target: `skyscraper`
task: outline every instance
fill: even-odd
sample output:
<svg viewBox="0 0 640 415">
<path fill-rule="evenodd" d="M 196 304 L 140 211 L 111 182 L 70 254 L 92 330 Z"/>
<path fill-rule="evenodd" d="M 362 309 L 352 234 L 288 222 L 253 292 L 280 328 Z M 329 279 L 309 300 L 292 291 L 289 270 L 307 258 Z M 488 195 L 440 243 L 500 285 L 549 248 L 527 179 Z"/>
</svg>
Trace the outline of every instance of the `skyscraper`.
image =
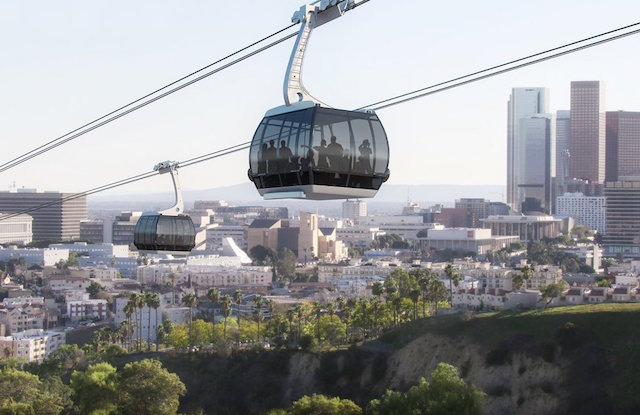
<svg viewBox="0 0 640 415">
<path fill-rule="evenodd" d="M 543 211 L 547 213 L 552 213 L 552 179 L 555 175 L 555 131 L 553 127 L 553 120 L 550 114 L 540 114 L 520 119 L 520 138 L 524 148 L 524 156 L 522 160 L 521 176 L 517 184 L 518 190 L 517 195 L 518 201 L 521 206 L 519 210 L 523 212 L 528 211 Z"/>
<path fill-rule="evenodd" d="M 33 219 L 33 241 L 63 241 L 76 239 L 80 238 L 80 221 L 87 219 L 87 208 L 86 195 L 71 200 L 67 200 L 73 193 L 62 193 L 54 191 L 38 191 L 34 189 L 18 189 L 9 191 L 0 192 L 0 212 L 11 213 L 26 210 L 46 204 L 46 206 L 28 213 Z"/>
<path fill-rule="evenodd" d="M 570 169 L 571 177 L 588 180 L 592 182 L 603 183 L 605 179 L 605 129 L 604 84 L 600 81 L 572 81 L 571 86 L 571 93 L 570 142 L 571 162 Z"/>
<path fill-rule="evenodd" d="M 614 111 L 616 112 L 606 112 L 606 181 L 617 181 L 620 176 L 640 176 L 640 112 Z"/>
<path fill-rule="evenodd" d="M 555 156 L 556 164 L 555 173 L 560 182 L 564 183 L 566 179 L 570 178 L 570 151 L 571 135 L 570 112 L 569 110 L 558 110 L 556 114 L 556 141 Z"/>
<path fill-rule="evenodd" d="M 519 211 L 524 200 L 520 198 L 518 185 L 523 183 L 523 178 L 525 166 L 526 154 L 525 144 L 521 136 L 520 120 L 538 114 L 544 114 L 548 112 L 548 90 L 545 88 L 513 88 L 508 103 L 507 160 L 507 203 L 514 209 Z"/>
<path fill-rule="evenodd" d="M 621 176 L 619 181 L 613 182 L 607 182 L 604 191 L 606 199 L 606 231 L 604 237 L 604 244 L 607 255 L 614 256 L 621 255 L 625 257 L 636 257 L 640 256 L 640 177 L 627 177 Z"/>
</svg>

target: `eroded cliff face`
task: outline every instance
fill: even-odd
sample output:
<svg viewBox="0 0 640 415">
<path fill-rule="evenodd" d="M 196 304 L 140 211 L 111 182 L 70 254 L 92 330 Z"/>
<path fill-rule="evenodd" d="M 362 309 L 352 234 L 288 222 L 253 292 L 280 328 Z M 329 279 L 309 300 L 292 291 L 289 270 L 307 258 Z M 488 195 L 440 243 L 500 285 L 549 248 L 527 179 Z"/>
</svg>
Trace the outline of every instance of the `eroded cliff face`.
<svg viewBox="0 0 640 415">
<path fill-rule="evenodd" d="M 551 350 L 544 357 L 525 352 L 506 349 L 484 350 L 470 341 L 435 335 L 425 335 L 413 341 L 396 351 L 390 352 L 359 350 L 347 350 L 320 355 L 305 353 L 295 353 L 289 360 L 288 376 L 284 382 L 285 400 L 290 401 L 311 393 L 322 393 L 350 398 L 363 405 L 371 399 L 379 396 L 387 389 L 406 390 L 417 383 L 421 377 L 428 378 L 432 370 L 441 362 L 449 363 L 457 367 L 465 380 L 472 383 L 487 394 L 484 405 L 485 414 L 550 414 L 566 412 L 564 384 L 567 363 L 560 358 L 557 350 Z"/>
</svg>

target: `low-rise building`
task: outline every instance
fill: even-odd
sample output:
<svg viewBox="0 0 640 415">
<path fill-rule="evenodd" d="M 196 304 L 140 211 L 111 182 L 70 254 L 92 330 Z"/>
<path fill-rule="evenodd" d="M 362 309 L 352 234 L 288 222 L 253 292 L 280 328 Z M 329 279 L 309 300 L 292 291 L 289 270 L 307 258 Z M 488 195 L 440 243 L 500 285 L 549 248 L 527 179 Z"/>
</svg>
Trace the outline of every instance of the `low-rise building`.
<svg viewBox="0 0 640 415">
<path fill-rule="evenodd" d="M 33 233 L 32 229 L 33 219 L 29 214 L 22 214 L 9 216 L 8 214 L 0 213 L 0 244 L 8 244 L 12 243 L 21 245 L 25 245 L 31 243 L 33 238 Z"/>
<path fill-rule="evenodd" d="M 89 287 L 91 282 L 89 278 L 77 276 L 65 275 L 56 275 L 49 278 L 48 286 L 52 292 L 57 293 L 62 293 L 66 291 L 73 290 L 81 290 L 85 289 Z"/>
<path fill-rule="evenodd" d="M 0 348 L 3 352 L 0 356 L 11 356 L 19 358 L 24 358 L 29 362 L 41 362 L 61 346 L 65 344 L 65 332 L 57 332 L 45 331 L 41 329 L 28 330 L 8 336 L 0 337 Z"/>
<path fill-rule="evenodd" d="M 11 246 L 7 248 L 0 248 L 0 260 L 18 259 L 22 258 L 27 264 L 34 264 L 42 266 L 53 266 L 61 260 L 67 261 L 69 256 L 69 251 L 65 249 L 56 249 L 46 248 L 42 249 L 36 248 L 18 248 L 14 246 Z"/>
<path fill-rule="evenodd" d="M 422 249 L 428 249 L 443 250 L 448 249 L 456 251 L 472 252 L 479 255 L 483 255 L 490 251 L 497 251 L 508 246 L 512 243 L 519 241 L 519 236 L 496 236 L 492 234 L 490 229 L 460 228 L 449 228 L 445 229 L 428 229 L 426 237 L 419 238 Z"/>
<path fill-rule="evenodd" d="M 530 241 L 528 240 L 538 241 L 545 238 L 555 238 L 561 233 L 562 219 L 558 219 L 547 215 L 516 215 L 498 216 L 496 215 L 480 220 L 484 227 L 491 229 L 492 235 L 501 236 L 517 236 L 523 241 Z"/>
<path fill-rule="evenodd" d="M 107 300 L 103 299 L 96 299 L 82 298 L 84 299 L 67 302 L 67 316 L 71 321 L 94 320 L 104 320 L 107 316 Z"/>
<path fill-rule="evenodd" d="M 41 297 L 20 297 L 16 298 L 5 298 L 0 309 L 0 324 L 4 325 L 7 334 L 12 334 L 23 331 L 33 329 L 42 329 L 45 321 L 45 316 L 44 299 Z"/>
</svg>

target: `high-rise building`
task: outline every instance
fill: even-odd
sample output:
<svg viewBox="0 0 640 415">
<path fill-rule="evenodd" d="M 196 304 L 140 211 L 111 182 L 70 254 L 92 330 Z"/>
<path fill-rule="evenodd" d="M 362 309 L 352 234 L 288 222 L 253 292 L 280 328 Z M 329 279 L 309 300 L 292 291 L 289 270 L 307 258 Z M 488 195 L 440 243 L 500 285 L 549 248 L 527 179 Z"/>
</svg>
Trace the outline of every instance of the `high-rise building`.
<svg viewBox="0 0 640 415">
<path fill-rule="evenodd" d="M 466 209 L 468 213 L 467 218 L 469 219 L 466 226 L 472 228 L 479 228 L 479 220 L 487 218 L 489 215 L 490 201 L 485 199 L 479 198 L 462 198 L 455 201 L 455 208 Z"/>
<path fill-rule="evenodd" d="M 571 161 L 570 169 L 571 177 L 589 180 L 590 182 L 603 183 L 605 179 L 605 118 L 604 95 L 604 84 L 600 81 L 573 81 L 571 85 L 571 115 L 570 119 L 571 131 L 570 145 Z"/>
<path fill-rule="evenodd" d="M 82 196 L 72 199 L 68 198 L 74 194 L 54 191 L 40 191 L 33 189 L 17 189 L 13 190 L 0 192 L 0 212 L 7 213 L 12 213 L 39 207 L 28 214 L 33 218 L 33 241 L 63 241 L 76 239 L 80 238 L 80 221 L 87 219 L 87 209 L 86 196 Z"/>
<path fill-rule="evenodd" d="M 640 176 L 640 112 L 614 111 L 616 112 L 606 112 L 606 181 L 617 181 L 619 176 Z"/>
<path fill-rule="evenodd" d="M 80 240 L 87 241 L 93 243 L 104 243 L 104 220 L 84 220 L 80 222 Z"/>
<path fill-rule="evenodd" d="M 540 114 L 520 119 L 520 138 L 524 148 L 524 156 L 521 161 L 521 174 L 517 186 L 517 202 L 521 212 L 530 211 L 540 211 L 548 213 L 552 213 L 552 179 L 555 175 L 555 132 L 551 115 Z"/>
<path fill-rule="evenodd" d="M 524 183 L 523 178 L 525 166 L 525 160 L 527 159 L 526 146 L 521 133 L 521 120 L 539 114 L 544 114 L 548 113 L 548 90 L 545 88 L 513 88 L 508 103 L 507 160 L 507 203 L 516 210 L 520 210 L 520 204 L 525 200 L 520 198 L 518 185 Z"/>
<path fill-rule="evenodd" d="M 358 199 L 359 200 L 347 200 L 342 203 L 342 218 L 357 219 L 367 216 L 367 207 L 366 202 Z"/>
<path fill-rule="evenodd" d="M 626 177 L 622 176 L 618 182 L 606 182 L 604 191 L 606 199 L 606 231 L 604 238 L 605 255 L 611 256 L 636 257 L 640 256 L 640 177 Z"/>
<path fill-rule="evenodd" d="M 571 112 L 568 110 L 558 110 L 556 113 L 556 141 L 555 156 L 556 166 L 555 171 L 556 175 L 562 182 L 571 177 L 570 172 L 570 154 L 571 132 L 570 116 Z"/>
<path fill-rule="evenodd" d="M 556 211 L 559 216 L 570 216 L 576 218 L 579 225 L 587 225 L 591 230 L 596 230 L 600 233 L 605 233 L 606 229 L 605 217 L 606 219 L 605 198 L 602 196 L 586 196 L 581 193 L 578 192 L 574 193 L 566 193 L 562 196 L 557 196 L 556 207 Z"/>
<path fill-rule="evenodd" d="M 132 212 L 123 212 L 115 218 L 115 220 L 112 225 L 112 238 L 111 242 L 115 245 L 131 245 L 134 241 L 134 232 L 135 226 L 142 213 L 143 212 L 137 211 Z"/>
</svg>

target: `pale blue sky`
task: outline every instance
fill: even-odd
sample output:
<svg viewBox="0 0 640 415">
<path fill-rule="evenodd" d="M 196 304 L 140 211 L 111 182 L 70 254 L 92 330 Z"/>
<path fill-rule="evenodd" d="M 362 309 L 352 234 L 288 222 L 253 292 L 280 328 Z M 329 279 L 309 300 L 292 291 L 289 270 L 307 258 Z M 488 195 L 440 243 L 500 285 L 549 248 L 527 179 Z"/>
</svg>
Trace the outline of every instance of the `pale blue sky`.
<svg viewBox="0 0 640 415">
<path fill-rule="evenodd" d="M 291 14 L 302 4 L 299 0 L 268 2 L 242 1 L 14 1 L 0 1 L 0 123 L 1 163 L 210 62 L 290 23 Z M 334 106 L 349 109 L 597 33 L 640 21 L 640 1 L 515 1 L 453 2 L 373 0 L 313 33 L 305 63 L 304 84 L 316 96 Z M 570 80 L 605 80 L 607 110 L 640 110 L 640 34 L 629 38 L 379 112 L 391 141 L 391 184 L 504 184 L 506 167 L 506 110 L 511 87 L 537 86 L 550 88 L 552 110 L 568 109 Z M 282 104 L 282 82 L 293 39 L 277 47 L 23 165 L 0 174 L 0 187 L 6 189 L 14 180 L 18 186 L 79 191 L 152 169 L 154 163 L 165 159 L 182 160 L 250 139 L 265 110 Z M 201 189 L 239 183 L 246 180 L 247 152 L 184 169 L 181 173 L 184 189 Z M 119 191 L 159 191 L 171 186 L 165 177 L 127 186 Z"/>
</svg>

